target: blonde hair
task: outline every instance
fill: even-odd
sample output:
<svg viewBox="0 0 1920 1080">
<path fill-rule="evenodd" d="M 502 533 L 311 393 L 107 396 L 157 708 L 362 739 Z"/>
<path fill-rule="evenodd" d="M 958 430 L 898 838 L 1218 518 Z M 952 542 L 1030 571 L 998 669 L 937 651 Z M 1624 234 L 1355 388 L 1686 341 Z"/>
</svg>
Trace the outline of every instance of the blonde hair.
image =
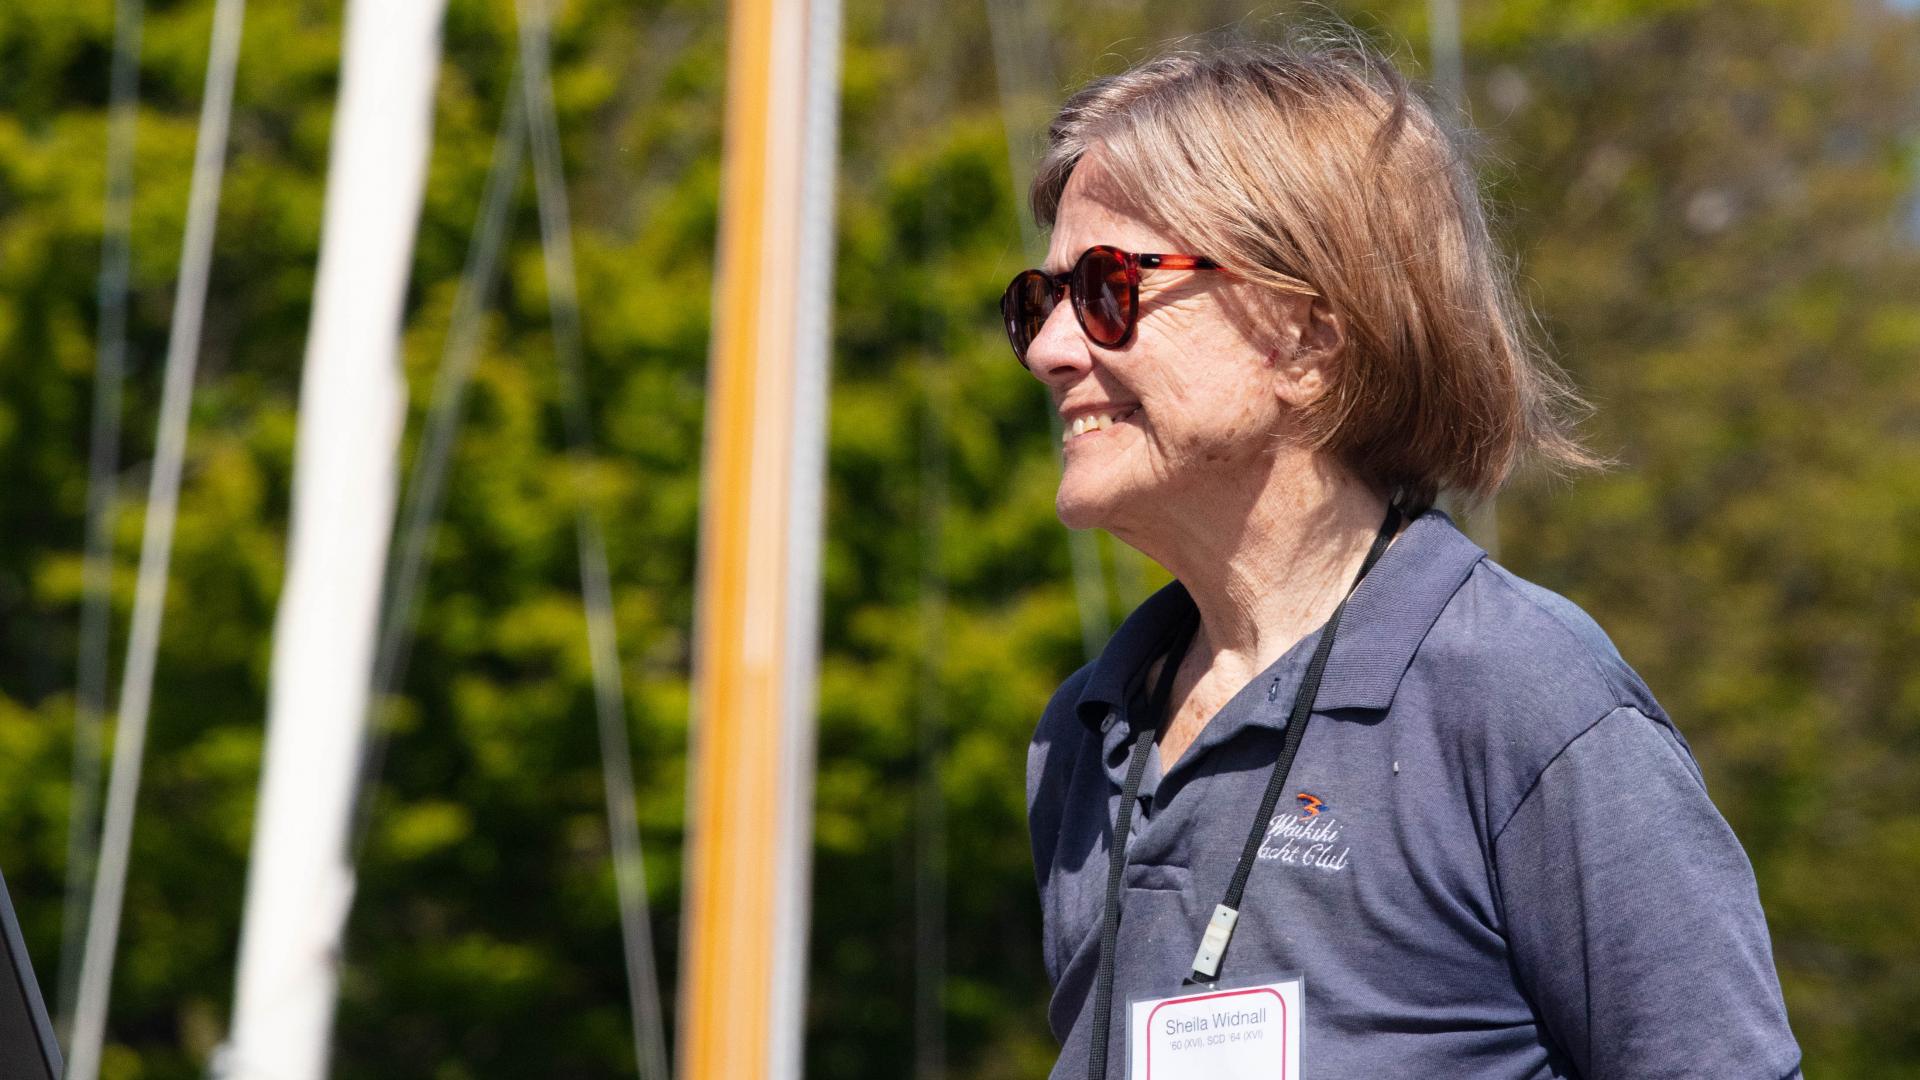
<svg viewBox="0 0 1920 1080">
<path fill-rule="evenodd" d="M 1132 210 L 1261 289 L 1321 295 L 1345 320 L 1347 345 L 1327 392 L 1298 415 L 1306 445 L 1333 453 L 1363 478 L 1422 508 L 1448 490 L 1470 503 L 1494 496 L 1524 457 L 1560 471 L 1603 465 L 1573 435 L 1575 416 L 1587 409 L 1534 338 L 1505 262 L 1491 240 L 1473 174 L 1434 111 L 1387 60 L 1350 29 L 1321 25 L 1276 44 L 1239 40 L 1179 45 L 1116 75 L 1096 79 L 1071 96 L 1049 127 L 1047 150 L 1031 186 L 1032 209 L 1044 228 L 1053 227 L 1068 178 L 1087 152 L 1100 147 L 1104 179 Z"/>
</svg>

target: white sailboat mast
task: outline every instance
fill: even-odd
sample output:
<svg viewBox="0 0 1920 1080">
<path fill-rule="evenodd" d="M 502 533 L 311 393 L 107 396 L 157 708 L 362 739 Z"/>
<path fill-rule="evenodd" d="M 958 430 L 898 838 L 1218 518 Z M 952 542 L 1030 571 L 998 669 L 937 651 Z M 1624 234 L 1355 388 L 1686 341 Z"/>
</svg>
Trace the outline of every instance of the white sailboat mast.
<svg viewBox="0 0 1920 1080">
<path fill-rule="evenodd" d="M 402 308 L 425 183 L 444 0 L 351 0 L 346 15 L 340 96 L 334 122 L 317 281 L 302 383 L 287 571 L 276 622 L 266 749 L 247 887 L 232 1036 L 216 1067 L 223 1076 L 315 1080 L 325 1075 L 337 986 L 336 957 L 354 886 L 346 847 L 355 778 L 365 728 L 376 628 L 396 495 L 396 462 L 406 397 L 398 356 Z"/>
</svg>

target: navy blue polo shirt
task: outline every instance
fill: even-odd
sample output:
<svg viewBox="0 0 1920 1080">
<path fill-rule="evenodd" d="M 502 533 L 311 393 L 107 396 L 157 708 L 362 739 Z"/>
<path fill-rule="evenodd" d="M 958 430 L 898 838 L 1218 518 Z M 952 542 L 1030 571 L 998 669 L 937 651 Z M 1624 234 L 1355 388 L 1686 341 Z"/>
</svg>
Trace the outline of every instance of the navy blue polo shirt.
<svg viewBox="0 0 1920 1080">
<path fill-rule="evenodd" d="M 1315 711 L 1251 876 L 1221 980 L 1297 971 L 1305 977 L 1303 1071 L 1308 1078 L 1429 1077 L 1786 1078 L 1799 1068 L 1750 863 L 1710 799 L 1686 741 L 1597 625 L 1570 601 L 1518 578 L 1486 557 L 1441 511 L 1416 518 L 1352 595 L 1329 657 Z M 1123 884 L 1109 1075 L 1124 1076 L 1126 1000 L 1177 993 L 1213 906 L 1222 899 L 1279 749 L 1295 692 L 1320 634 L 1315 631 L 1244 687 L 1213 717 L 1170 771 L 1153 751 L 1142 783 Z M 1044 918 L 1044 961 L 1054 989 L 1049 1024 L 1063 1048 L 1053 1078 L 1085 1076 L 1109 839 L 1137 717 L 1145 708 L 1145 671 L 1194 602 L 1176 581 L 1135 609 L 1099 657 L 1066 680 L 1045 709 L 1028 755 L 1029 824 Z"/>
</svg>

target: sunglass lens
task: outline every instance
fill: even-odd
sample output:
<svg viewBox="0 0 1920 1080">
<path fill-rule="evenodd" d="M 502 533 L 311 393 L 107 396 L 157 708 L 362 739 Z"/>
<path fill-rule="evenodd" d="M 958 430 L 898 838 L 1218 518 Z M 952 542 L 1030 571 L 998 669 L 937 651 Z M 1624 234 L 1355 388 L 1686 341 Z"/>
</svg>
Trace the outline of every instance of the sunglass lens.
<svg viewBox="0 0 1920 1080">
<path fill-rule="evenodd" d="M 1003 295 L 1002 308 L 1010 341 L 1018 359 L 1024 364 L 1027 347 L 1040 331 L 1055 305 L 1054 289 L 1043 274 L 1029 269 L 1017 276 Z"/>
<path fill-rule="evenodd" d="M 1097 245 L 1087 251 L 1073 269 L 1072 293 L 1083 325 L 1092 341 L 1104 347 L 1116 346 L 1126 338 L 1133 324 L 1133 291 L 1126 262 L 1117 251 Z"/>
</svg>

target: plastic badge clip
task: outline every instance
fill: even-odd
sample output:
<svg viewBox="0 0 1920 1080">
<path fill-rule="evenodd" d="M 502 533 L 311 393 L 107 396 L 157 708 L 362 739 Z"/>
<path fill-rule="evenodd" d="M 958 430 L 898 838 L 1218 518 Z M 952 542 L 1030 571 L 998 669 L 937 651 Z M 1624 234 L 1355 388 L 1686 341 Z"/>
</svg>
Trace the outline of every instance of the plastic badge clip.
<svg viewBox="0 0 1920 1080">
<path fill-rule="evenodd" d="M 1216 977 L 1223 956 L 1237 922 L 1238 914 L 1237 910 L 1220 903 L 1215 909 L 1193 961 L 1193 971 L 1210 981 Z"/>
</svg>

